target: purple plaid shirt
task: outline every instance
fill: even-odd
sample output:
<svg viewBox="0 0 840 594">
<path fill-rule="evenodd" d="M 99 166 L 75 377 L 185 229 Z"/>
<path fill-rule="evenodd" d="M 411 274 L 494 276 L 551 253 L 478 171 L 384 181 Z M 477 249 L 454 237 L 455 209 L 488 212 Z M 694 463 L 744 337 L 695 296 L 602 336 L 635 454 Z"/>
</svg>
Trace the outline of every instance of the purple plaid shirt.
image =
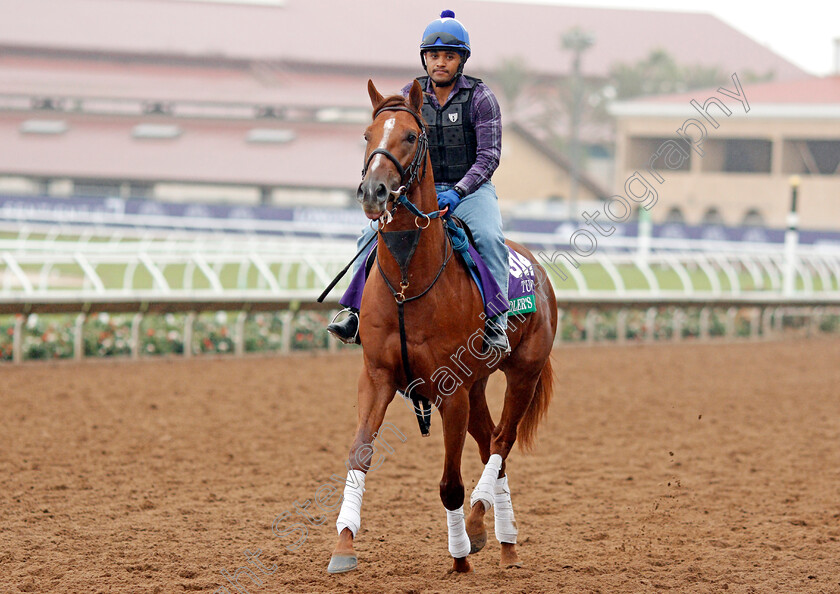
<svg viewBox="0 0 840 594">
<path fill-rule="evenodd" d="M 462 179 L 455 184 L 464 191 L 465 196 L 471 194 L 486 182 L 490 180 L 499 163 L 501 152 L 502 125 L 499 105 L 494 93 L 481 81 L 476 86 L 470 107 L 470 113 L 475 129 L 477 146 L 476 161 Z M 429 79 L 425 90 L 430 96 L 431 104 L 436 108 L 441 108 L 433 91 L 431 78 Z M 461 88 L 469 88 L 464 77 L 459 77 L 450 93 L 449 99 Z M 402 88 L 402 94 L 407 97 L 413 82 Z"/>
</svg>

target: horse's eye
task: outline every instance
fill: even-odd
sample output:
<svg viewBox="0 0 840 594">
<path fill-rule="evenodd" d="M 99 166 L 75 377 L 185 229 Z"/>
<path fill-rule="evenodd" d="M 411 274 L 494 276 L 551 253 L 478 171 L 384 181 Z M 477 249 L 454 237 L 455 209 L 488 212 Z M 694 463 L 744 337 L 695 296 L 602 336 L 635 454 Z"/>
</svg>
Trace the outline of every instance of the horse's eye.
<svg viewBox="0 0 840 594">
<path fill-rule="evenodd" d="M 417 135 L 416 134 L 412 132 L 407 135 L 406 139 L 408 142 L 413 144 L 417 139 Z"/>
</svg>

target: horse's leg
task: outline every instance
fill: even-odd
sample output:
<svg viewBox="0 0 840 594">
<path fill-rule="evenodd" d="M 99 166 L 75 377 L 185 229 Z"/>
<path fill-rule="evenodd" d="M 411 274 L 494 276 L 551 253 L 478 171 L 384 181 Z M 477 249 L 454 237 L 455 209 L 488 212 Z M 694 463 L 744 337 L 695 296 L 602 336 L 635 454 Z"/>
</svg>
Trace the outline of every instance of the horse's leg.
<svg viewBox="0 0 840 594">
<path fill-rule="evenodd" d="M 494 510 L 495 535 L 501 546 L 500 566 L 504 568 L 521 567 L 516 548 L 516 540 L 518 532 L 513 510 L 510 491 L 508 483 L 508 479 L 506 475 L 497 479 L 494 494 L 495 512 Z"/>
<path fill-rule="evenodd" d="M 394 396 L 396 389 L 391 380 L 386 378 L 386 374 L 381 372 L 376 374 L 377 382 L 373 379 L 365 366 L 360 377 L 358 397 L 359 413 L 356 436 L 349 452 L 348 470 L 343 499 L 336 525 L 339 534 L 337 544 L 332 554 L 328 569 L 328 573 L 341 573 L 355 569 L 357 565 L 357 559 L 353 547 L 353 540 L 360 526 L 360 514 L 366 474 L 369 468 L 373 451 L 372 442 L 383 421 L 387 408 Z"/>
<path fill-rule="evenodd" d="M 469 399 L 466 390 L 460 389 L 443 400 L 440 409 L 444 439 L 445 455 L 443 474 L 440 484 L 440 497 L 446 511 L 448 531 L 448 549 L 454 560 L 452 572 L 470 572 L 471 567 L 467 559 L 471 548 L 469 538 L 466 533 L 463 508 L 464 500 L 464 487 L 460 471 L 461 459 L 467 431 L 469 411 Z"/>
<path fill-rule="evenodd" d="M 543 366 L 530 364 L 514 364 L 505 371 L 507 387 L 502 414 L 499 424 L 495 429 L 491 445 L 491 457 L 495 454 L 502 458 L 502 466 L 494 485 L 493 493 L 495 509 L 494 515 L 496 536 L 501 545 L 500 567 L 521 567 L 516 549 L 517 529 L 504 462 L 508 456 L 516 440 L 518 426 L 531 405 Z M 540 371 L 534 372 L 535 367 Z"/>
<path fill-rule="evenodd" d="M 486 401 L 485 392 L 488 378 L 484 378 L 475 382 L 470 391 L 470 409 L 468 430 L 475 440 L 479 449 L 479 453 L 482 463 L 487 464 L 490 454 L 490 447 L 494 426 Z M 486 510 L 482 504 L 472 505 L 466 523 L 466 528 L 471 544 L 471 554 L 479 552 L 486 545 L 487 535 L 484 520 Z"/>
</svg>

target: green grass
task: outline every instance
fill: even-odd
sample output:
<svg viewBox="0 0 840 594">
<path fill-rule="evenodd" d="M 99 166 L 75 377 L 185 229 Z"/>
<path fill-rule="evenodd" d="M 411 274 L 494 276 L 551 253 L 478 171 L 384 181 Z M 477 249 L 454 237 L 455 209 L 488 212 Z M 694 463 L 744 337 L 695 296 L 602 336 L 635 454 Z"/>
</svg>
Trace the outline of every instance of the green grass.
<svg viewBox="0 0 840 594">
<path fill-rule="evenodd" d="M 140 263 L 132 270 L 125 264 L 101 264 L 95 268 L 106 290 L 122 290 L 126 283 L 126 275 L 130 274 L 129 290 L 151 290 L 155 286 L 152 274 Z M 284 289 L 321 289 L 326 282 L 301 264 L 275 264 L 268 265 L 272 275 Z M 226 290 L 244 290 L 265 289 L 268 284 L 255 267 L 248 265 L 246 273 L 240 273 L 240 263 L 224 264 L 217 272 L 222 287 Z M 163 267 L 162 272 L 171 290 L 183 290 L 187 285 L 196 290 L 208 290 L 212 288 L 211 282 L 197 266 L 193 268 L 189 279 L 185 279 L 187 264 L 173 264 Z M 91 283 L 85 276 L 80 266 L 73 264 L 54 265 L 50 272 L 51 284 L 57 290 L 71 290 L 76 287 L 90 287 Z M 595 292 L 613 292 L 616 288 L 613 279 L 601 264 L 583 259 L 578 270 L 585 280 L 589 290 Z M 653 264 L 650 268 L 662 291 L 682 291 L 686 289 L 678 273 L 667 264 Z M 650 289 L 647 278 L 634 264 L 616 266 L 626 291 L 645 291 Z M 762 268 L 759 283 L 745 270 L 736 270 L 741 291 L 766 291 L 772 288 L 770 276 Z M 575 278 L 567 272 L 565 259 L 558 258 L 556 263 L 568 278 L 561 279 L 556 269 L 549 267 L 547 271 L 560 291 L 579 291 Z M 713 284 L 702 268 L 689 263 L 686 270 L 694 289 L 697 293 L 711 292 Z M 824 287 L 821 278 L 815 274 L 813 280 L 814 291 L 840 290 L 840 280 L 831 276 L 831 286 Z M 721 271 L 716 271 L 716 280 L 724 294 L 732 290 L 729 278 Z M 36 288 L 41 266 L 31 265 L 23 268 Z M 28 238 L 33 241 L 45 239 L 45 234 L 32 233 Z M 16 233 L 0 233 L 0 239 L 16 239 Z M 61 241 L 73 242 L 78 236 L 62 236 Z M 797 289 L 804 290 L 804 281 L 797 277 Z M 92 243 L 108 241 L 100 237 L 91 239 Z M 350 281 L 346 276 L 340 287 Z M 1 262 L 0 272 L 5 272 Z"/>
<path fill-rule="evenodd" d="M 217 273 L 222 287 L 226 290 L 250 290 L 267 288 L 267 283 L 255 267 L 248 267 L 246 274 L 240 274 L 240 264 L 225 264 Z M 199 267 L 194 267 L 189 280 L 185 278 L 187 267 L 184 263 L 164 266 L 162 273 L 170 288 L 174 290 L 183 289 L 191 278 L 191 287 L 196 290 L 208 290 L 212 288 L 211 283 Z M 281 287 L 294 290 L 321 288 L 325 283 L 313 271 L 304 269 L 298 264 L 291 264 L 279 280 Z M 52 267 L 49 277 L 54 280 L 51 285 L 64 290 L 71 289 L 75 286 L 91 286 L 80 266 L 73 264 L 59 264 Z M 615 283 L 604 267 L 597 263 L 581 265 L 578 270 L 585 280 L 590 291 L 599 292 L 615 291 Z M 95 269 L 106 290 L 119 290 L 123 288 L 129 268 L 122 264 L 100 264 Z M 644 291 L 650 288 L 647 280 L 641 270 L 629 264 L 616 267 L 627 291 Z M 654 266 L 650 268 L 662 291 L 679 291 L 686 290 L 680 277 L 670 266 Z M 153 276 L 141 263 L 135 267 L 130 279 L 130 289 L 149 290 L 154 288 Z M 745 270 L 738 275 L 741 291 L 770 290 L 772 285 L 769 277 L 765 274 L 758 286 Z M 713 286 L 703 269 L 688 270 L 688 275 L 696 292 L 710 292 Z M 566 271 L 567 277 L 564 281 L 550 268 L 548 272 L 558 289 L 564 291 L 579 291 L 574 277 Z M 813 276 L 813 283 L 815 291 L 838 290 L 837 280 L 832 281 L 832 287 L 824 287 L 820 276 Z M 37 287 L 40 266 L 22 266 L 33 284 Z M 718 272 L 717 279 L 723 293 L 731 292 L 731 283 L 724 273 Z M 277 279 L 281 268 L 279 264 L 269 265 L 273 277 Z M 804 282 L 798 277 L 797 289 L 804 290 Z"/>
<path fill-rule="evenodd" d="M 579 270 L 591 291 L 615 291 L 615 283 L 604 267 L 599 264 L 582 264 Z M 666 291 L 681 291 L 686 290 L 682 280 L 675 270 L 669 266 L 652 265 L 651 271 L 661 290 Z M 633 265 L 620 265 L 617 269 L 626 290 L 631 291 L 650 290 L 649 282 L 641 270 Z M 687 272 L 689 278 L 695 291 L 700 292 L 708 292 L 712 290 L 712 283 L 702 269 L 698 268 Z M 573 276 L 567 273 L 568 278 L 564 280 L 550 268 L 548 271 L 559 290 L 577 290 L 578 288 Z M 739 276 L 742 290 L 754 290 L 751 277 L 745 272 Z M 730 282 L 724 273 L 720 272 L 716 276 L 724 293 L 730 290 Z M 764 289 L 768 289 L 770 285 L 768 277 Z"/>
</svg>

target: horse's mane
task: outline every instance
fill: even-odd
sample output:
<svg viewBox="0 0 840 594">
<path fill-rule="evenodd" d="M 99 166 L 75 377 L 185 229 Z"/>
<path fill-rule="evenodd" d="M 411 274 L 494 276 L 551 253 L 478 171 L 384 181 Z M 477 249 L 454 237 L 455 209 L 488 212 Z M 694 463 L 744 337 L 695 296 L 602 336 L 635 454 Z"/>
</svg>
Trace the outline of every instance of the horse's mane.
<svg viewBox="0 0 840 594">
<path fill-rule="evenodd" d="M 373 109 L 372 115 L 375 116 L 377 112 L 378 112 L 384 108 L 393 107 L 404 107 L 411 109 L 407 99 L 398 93 L 384 98 L 382 102 Z"/>
</svg>

